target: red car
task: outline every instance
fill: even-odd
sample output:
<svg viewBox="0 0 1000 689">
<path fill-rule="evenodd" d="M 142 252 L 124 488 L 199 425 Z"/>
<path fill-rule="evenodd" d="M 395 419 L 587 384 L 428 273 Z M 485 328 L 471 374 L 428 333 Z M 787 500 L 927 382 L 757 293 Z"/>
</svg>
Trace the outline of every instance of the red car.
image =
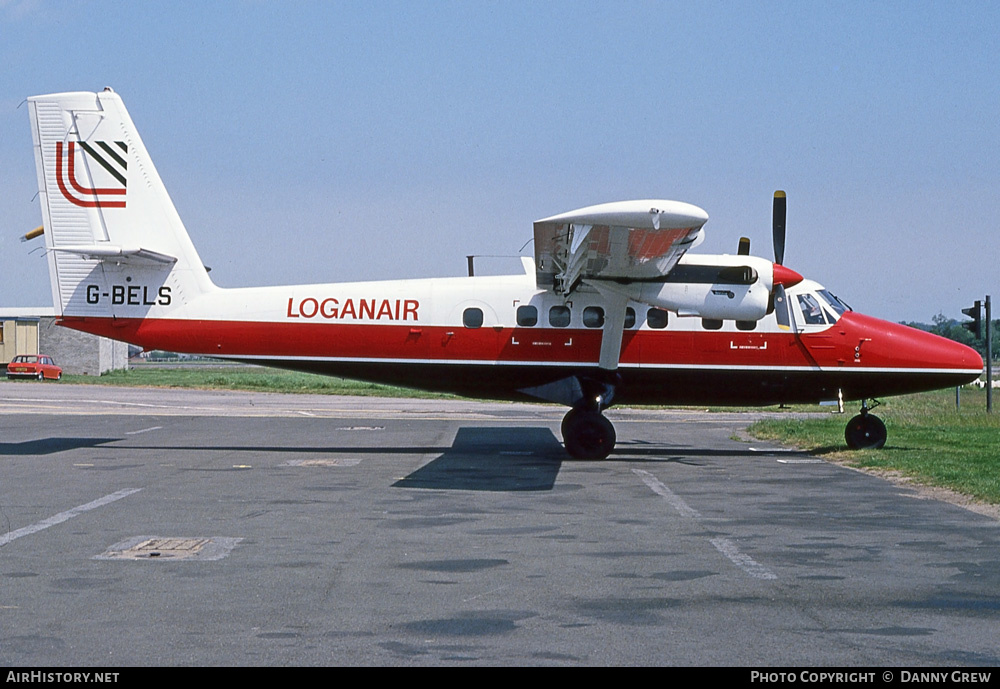
<svg viewBox="0 0 1000 689">
<path fill-rule="evenodd" d="M 38 380 L 48 379 L 57 380 L 61 379 L 62 369 L 56 365 L 50 356 L 40 354 L 36 355 L 17 355 L 7 366 L 6 374 L 8 379 L 21 378 L 34 378 Z"/>
</svg>

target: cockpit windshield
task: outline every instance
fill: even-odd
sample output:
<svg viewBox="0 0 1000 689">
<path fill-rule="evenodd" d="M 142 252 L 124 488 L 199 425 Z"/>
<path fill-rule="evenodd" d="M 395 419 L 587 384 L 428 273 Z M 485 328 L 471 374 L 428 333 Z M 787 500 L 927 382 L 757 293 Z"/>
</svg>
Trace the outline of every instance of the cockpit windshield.
<svg viewBox="0 0 1000 689">
<path fill-rule="evenodd" d="M 849 306 L 843 302 L 837 297 L 825 289 L 822 289 L 817 292 L 830 308 L 835 312 L 837 317 L 843 315 L 846 311 L 851 310 Z"/>
</svg>

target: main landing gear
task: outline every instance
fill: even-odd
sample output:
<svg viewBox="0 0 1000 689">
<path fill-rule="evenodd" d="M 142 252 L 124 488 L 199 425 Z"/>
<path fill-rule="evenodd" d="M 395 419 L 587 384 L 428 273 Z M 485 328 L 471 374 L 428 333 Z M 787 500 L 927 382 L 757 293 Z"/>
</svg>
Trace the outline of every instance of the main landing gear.
<svg viewBox="0 0 1000 689">
<path fill-rule="evenodd" d="M 869 407 L 866 400 L 862 400 L 861 412 L 849 421 L 845 430 L 845 439 L 849 449 L 879 449 L 883 447 L 887 438 L 887 431 L 885 425 L 880 418 L 869 413 Z"/>
<path fill-rule="evenodd" d="M 602 413 L 611 403 L 621 379 L 616 374 L 610 374 L 602 378 L 584 379 L 579 380 L 582 396 L 564 418 L 561 427 L 562 434 L 566 449 L 571 456 L 577 459 L 594 460 L 604 460 L 613 451 L 616 441 L 616 433 L 613 425 Z"/>
<path fill-rule="evenodd" d="M 574 408 L 567 413 L 563 420 L 561 428 L 565 446 L 569 454 L 576 459 L 597 460 L 605 460 L 614 448 L 616 440 L 616 432 L 611 422 L 602 415 L 600 411 L 583 408 Z"/>
</svg>

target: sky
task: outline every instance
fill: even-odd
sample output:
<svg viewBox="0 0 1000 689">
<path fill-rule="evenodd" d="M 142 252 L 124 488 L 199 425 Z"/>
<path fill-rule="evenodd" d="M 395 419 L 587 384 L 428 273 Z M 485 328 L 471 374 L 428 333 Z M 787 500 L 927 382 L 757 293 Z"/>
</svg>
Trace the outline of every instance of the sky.
<svg viewBox="0 0 1000 689">
<path fill-rule="evenodd" d="M 789 194 L 785 264 L 828 287 L 859 311 L 893 321 L 930 321 L 936 314 L 962 319 L 961 309 L 1000 287 L 1000 2 L 977 2 L 689 2 L 475 0 L 150 2 L 0 0 L 0 307 L 52 306 L 42 240 L 18 241 L 41 221 L 25 97 L 47 93 L 112 88 L 121 95 L 214 282 L 225 287 L 464 275 L 467 255 L 530 255 L 532 221 L 585 206 L 628 199 L 667 198 L 699 205 L 710 215 L 698 253 L 735 253 L 740 236 L 750 237 L 754 254 L 771 258 L 771 201 L 776 188 Z M 495 265 L 518 270 L 516 260 Z"/>
</svg>

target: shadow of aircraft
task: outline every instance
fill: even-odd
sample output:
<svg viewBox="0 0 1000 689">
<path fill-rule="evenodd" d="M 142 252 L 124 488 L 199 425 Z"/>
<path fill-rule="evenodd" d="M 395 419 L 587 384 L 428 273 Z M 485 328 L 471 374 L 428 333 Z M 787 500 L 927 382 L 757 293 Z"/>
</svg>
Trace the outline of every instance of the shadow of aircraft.
<svg viewBox="0 0 1000 689">
<path fill-rule="evenodd" d="M 485 491 L 543 491 L 552 489 L 562 462 L 567 456 L 563 446 L 549 428 L 513 427 L 464 427 L 459 429 L 451 447 L 415 446 L 300 446 L 174 445 L 161 446 L 131 445 L 130 449 L 140 449 L 192 451 L 215 451 L 318 455 L 408 455 L 441 452 L 440 456 L 392 485 L 405 488 L 474 490 Z"/>
<path fill-rule="evenodd" d="M 15 456 L 46 455 L 70 450 L 95 447 L 120 440 L 120 438 L 57 438 L 43 438 L 29 441 L 5 443 L 0 441 L 0 456 Z"/>
<path fill-rule="evenodd" d="M 394 487 L 432 489 L 487 491 L 546 491 L 552 489 L 565 454 L 562 444 L 557 440 L 550 429 L 523 427 L 464 427 L 459 429 L 452 446 L 435 459 L 395 483 Z"/>
</svg>

